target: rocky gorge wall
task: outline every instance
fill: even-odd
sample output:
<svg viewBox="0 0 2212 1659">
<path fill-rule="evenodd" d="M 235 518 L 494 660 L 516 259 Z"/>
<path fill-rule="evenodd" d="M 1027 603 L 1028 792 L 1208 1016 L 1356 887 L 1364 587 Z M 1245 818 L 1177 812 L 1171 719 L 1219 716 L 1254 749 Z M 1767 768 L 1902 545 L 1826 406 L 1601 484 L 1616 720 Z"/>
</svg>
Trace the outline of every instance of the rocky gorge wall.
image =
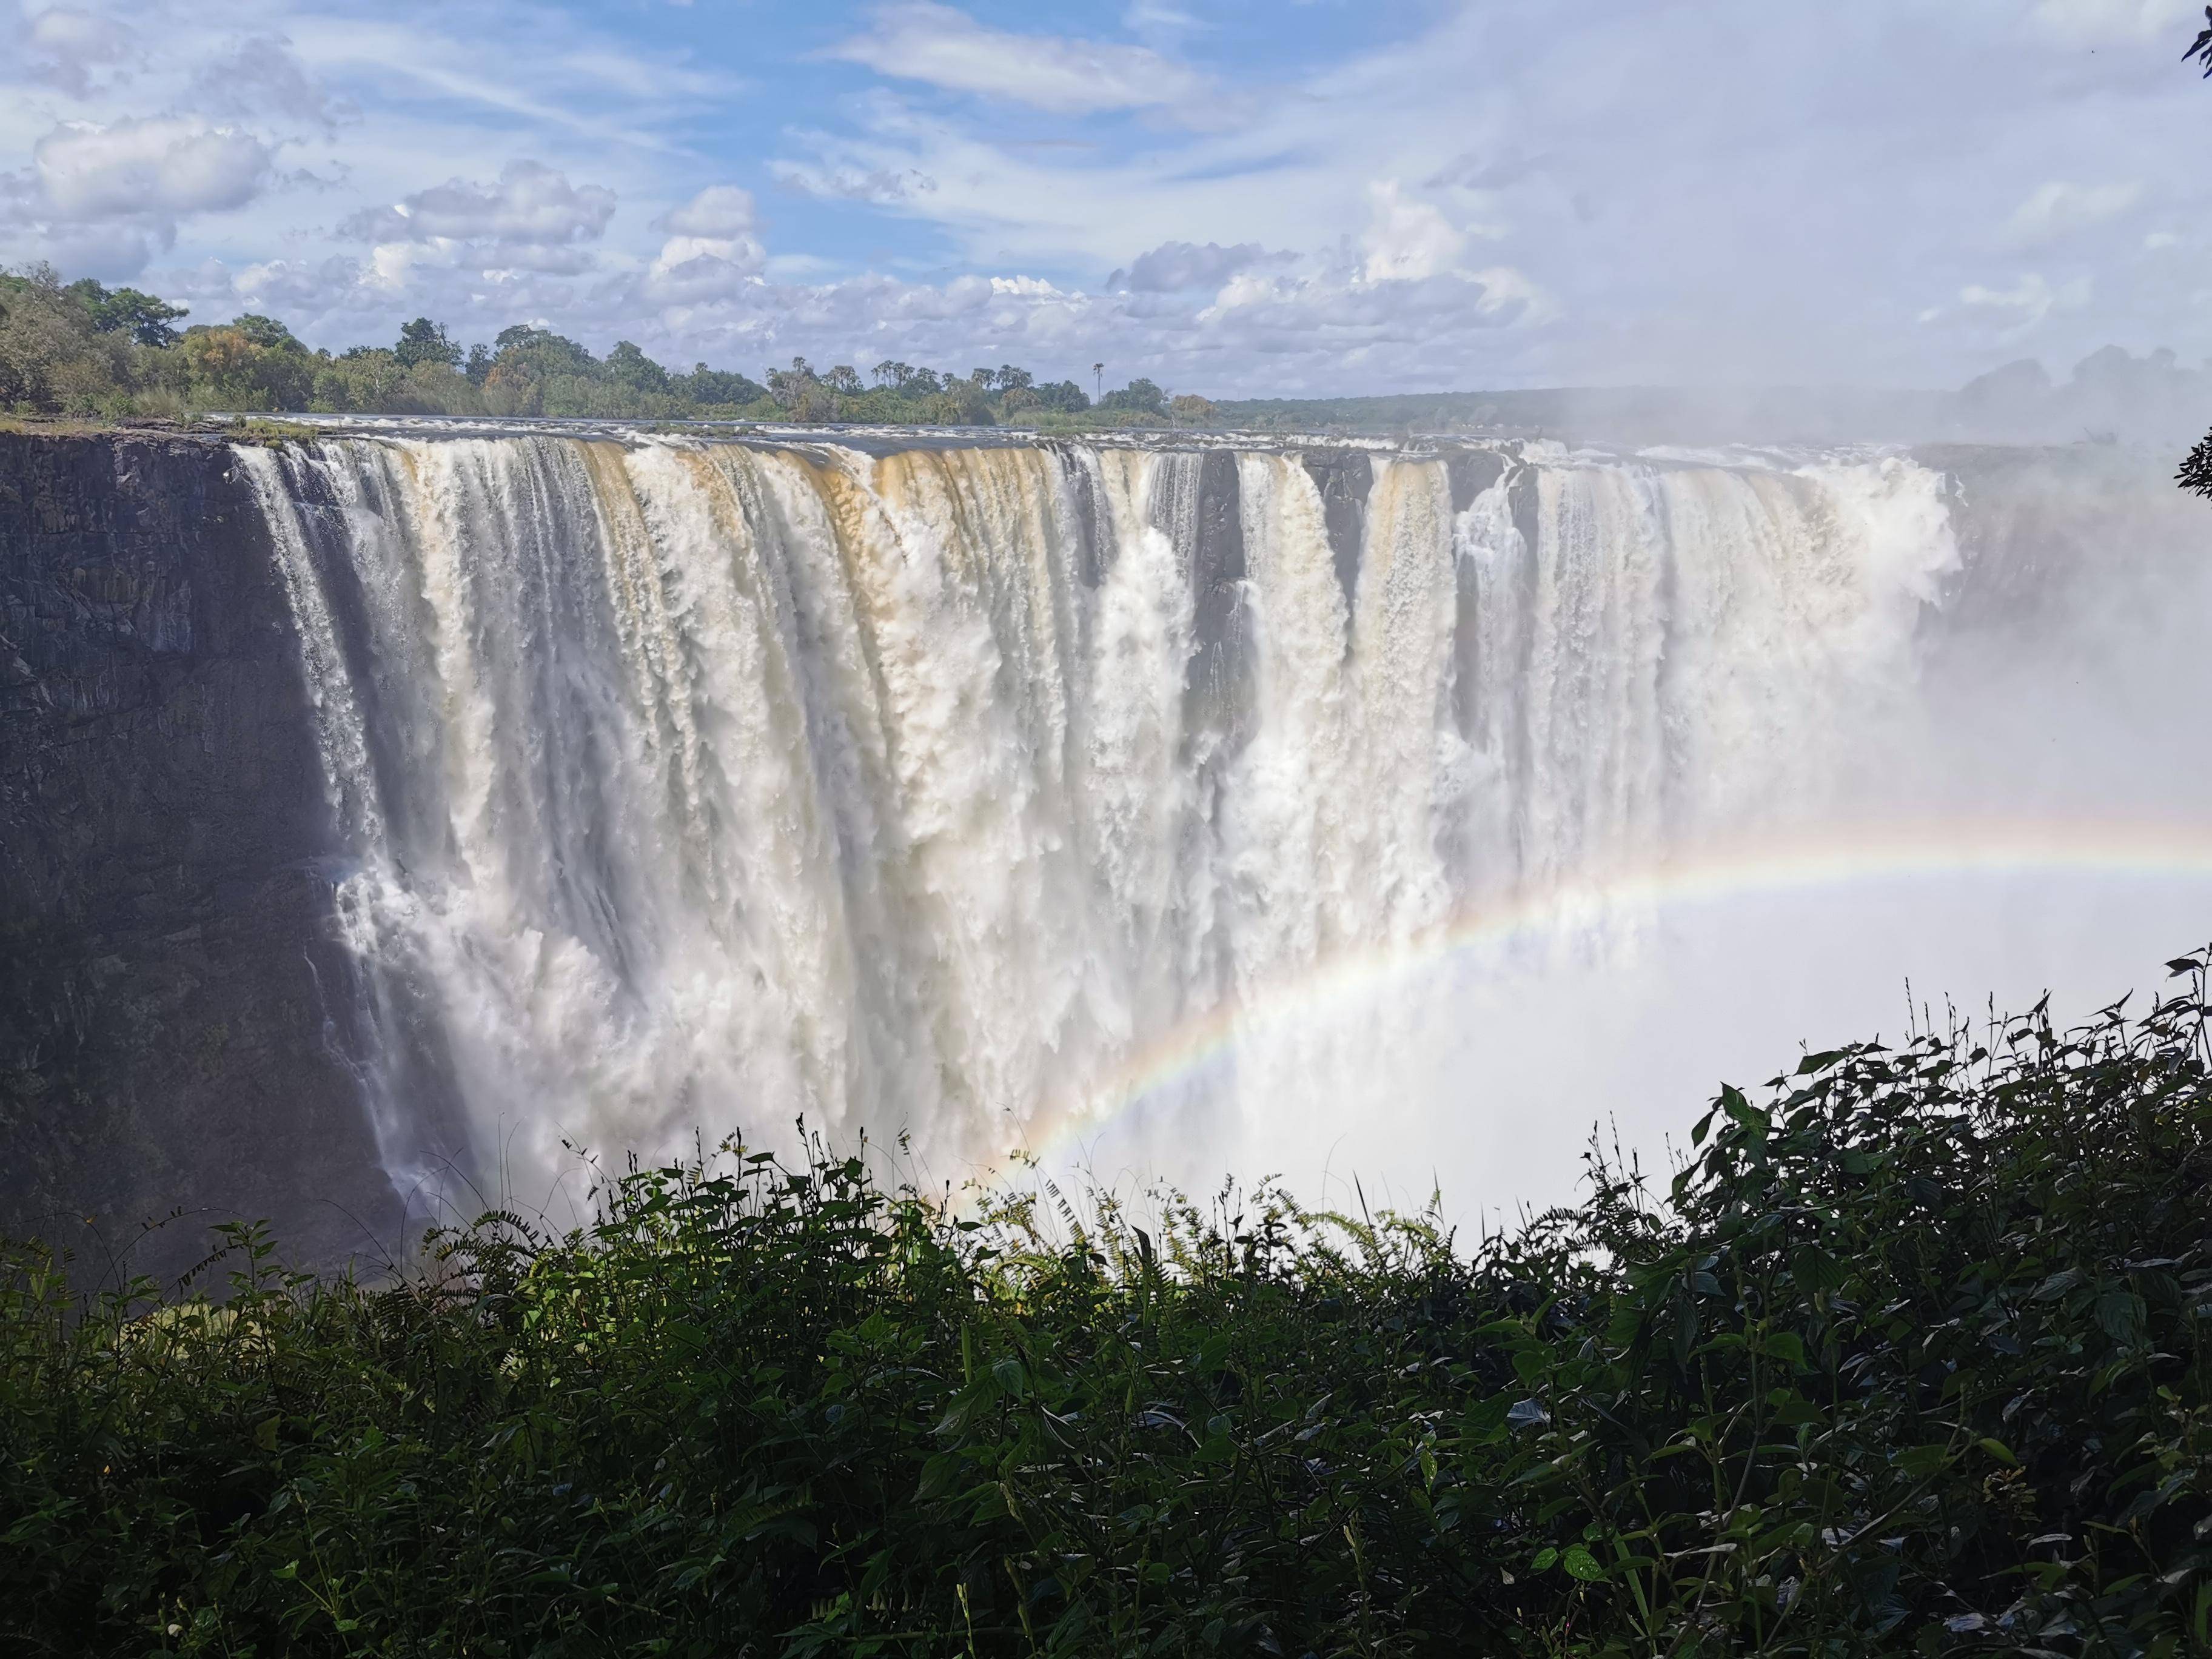
<svg viewBox="0 0 2212 1659">
<path fill-rule="evenodd" d="M 262 520 L 236 477 L 228 447 L 179 436 L 0 434 L 0 1231 L 42 1234 L 77 1249 L 86 1267 L 173 1272 L 205 1251 L 207 1223 L 235 1216 L 277 1220 L 293 1254 L 322 1262 L 397 1246 L 398 1207 L 379 1164 L 333 1013 L 349 964 L 330 939 L 329 819 L 292 627 Z M 181 1206 L 191 1212 L 143 1238 L 139 1224 Z"/>
</svg>

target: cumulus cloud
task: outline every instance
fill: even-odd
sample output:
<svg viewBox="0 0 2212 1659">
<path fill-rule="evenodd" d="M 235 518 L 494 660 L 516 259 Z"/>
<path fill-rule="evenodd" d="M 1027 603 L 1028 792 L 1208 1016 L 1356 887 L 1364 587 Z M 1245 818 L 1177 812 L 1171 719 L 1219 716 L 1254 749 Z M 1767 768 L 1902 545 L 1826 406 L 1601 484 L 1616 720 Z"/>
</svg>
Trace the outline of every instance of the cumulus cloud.
<svg viewBox="0 0 2212 1659">
<path fill-rule="evenodd" d="M 1482 294 L 1476 308 L 1484 318 L 1501 317 L 1533 325 L 1553 322 L 1560 315 L 1560 308 L 1553 296 L 1524 273 L 1511 266 L 1494 265 L 1471 272 L 1471 280 L 1481 286 Z"/>
<path fill-rule="evenodd" d="M 58 216 L 74 221 L 142 214 L 171 220 L 184 214 L 239 208 L 252 198 L 269 178 L 273 157 L 268 148 L 250 133 L 180 118 L 163 117 L 100 125 L 65 122 L 38 143 L 33 150 L 34 170 L 46 201 Z"/>
<path fill-rule="evenodd" d="M 330 130 L 361 116 L 359 106 L 353 100 L 336 95 L 309 71 L 284 37 L 262 34 L 239 41 L 199 65 L 191 77 L 189 94 L 194 108 L 252 118 L 270 116 Z"/>
<path fill-rule="evenodd" d="M 728 295 L 752 282 L 764 263 L 764 253 L 757 240 L 684 237 L 668 238 L 647 270 L 644 288 L 645 297 L 660 304 L 693 304 Z"/>
<path fill-rule="evenodd" d="M 2025 247 L 2044 245 L 2115 217 L 2135 205 L 2143 196 L 2143 185 L 2135 182 L 2089 185 L 2063 181 L 2045 182 L 2015 209 L 2007 223 L 2009 237 L 2014 245 Z"/>
<path fill-rule="evenodd" d="M 514 281 L 520 272 L 574 276 L 597 268 L 597 244 L 617 209 L 617 194 L 601 185 L 575 185 L 561 171 L 533 161 L 518 159 L 503 167 L 496 181 L 485 183 L 455 178 L 385 206 L 363 209 L 340 222 L 339 234 L 374 243 L 364 279 L 391 292 L 409 289 L 424 271 L 469 272 L 496 283 Z"/>
<path fill-rule="evenodd" d="M 851 166 L 781 161 L 771 164 L 771 171 L 780 182 L 800 193 L 827 200 L 843 200 L 887 205 L 913 201 L 937 189 L 937 180 L 917 168 L 866 168 Z"/>
<path fill-rule="evenodd" d="M 1226 247 L 1213 242 L 1199 245 L 1186 241 L 1168 241 L 1138 257 L 1126 270 L 1115 270 L 1109 279 L 1108 287 L 1146 293 L 1167 293 L 1197 288 L 1218 288 L 1226 278 L 1273 257 L 1258 243 L 1242 243 Z"/>
<path fill-rule="evenodd" d="M 46 261 L 71 276 L 89 276 L 106 281 L 126 281 L 138 276 L 154 258 L 167 252 L 174 243 L 173 226 L 121 222 L 77 224 L 20 218 L 0 219 L 0 265 Z"/>
<path fill-rule="evenodd" d="M 1103 358 L 1115 378 L 1146 375 L 1175 390 L 1340 389 L 1352 374 L 1384 384 L 1434 386 L 1453 380 L 1469 353 L 1528 331 L 1548 318 L 1548 301 L 1534 283 L 1510 268 L 1369 283 L 1356 250 L 1341 246 L 1297 261 L 1270 258 L 1229 277 L 1220 292 L 1093 292 L 1036 274 L 965 275 L 930 283 L 876 273 L 811 282 L 781 280 L 744 252 L 732 260 L 702 244 L 719 240 L 672 235 L 647 267 L 583 283 L 539 270 L 490 279 L 469 264 L 463 244 L 381 243 L 364 260 L 273 261 L 225 273 L 206 269 L 164 287 L 210 316 L 236 308 L 267 309 L 335 343 L 386 336 L 404 318 L 427 312 L 468 337 L 483 337 L 514 321 L 538 317 L 603 349 L 617 337 L 635 339 L 665 362 L 708 362 L 753 373 L 799 354 L 818 362 L 870 362 L 886 356 L 961 372 L 982 351 L 1059 379 Z"/>
<path fill-rule="evenodd" d="M 1368 193 L 1373 216 L 1361 242 L 1366 256 L 1362 273 L 1368 282 L 1417 280 L 1443 274 L 1455 269 L 1468 237 L 1433 204 L 1405 196 L 1397 180 L 1383 180 L 1370 184 Z"/>
<path fill-rule="evenodd" d="M 31 79 L 48 84 L 81 99 L 94 92 L 97 71 L 126 63 L 131 57 L 129 39 L 122 28 L 110 20 L 71 9 L 55 7 L 27 17 L 17 30 L 21 69 Z"/>
<path fill-rule="evenodd" d="M 736 185 L 720 185 L 704 188 L 684 204 L 665 215 L 659 222 L 659 228 L 678 234 L 707 238 L 729 238 L 749 234 L 755 228 L 755 202 L 750 191 Z"/>
<path fill-rule="evenodd" d="M 345 307 L 374 302 L 366 290 L 363 269 L 358 261 L 341 256 L 332 256 L 319 260 L 272 260 L 249 264 L 234 274 L 215 265 L 185 276 L 179 289 L 185 295 L 219 298 L 241 309 L 285 318 L 319 316 Z"/>
<path fill-rule="evenodd" d="M 884 75 L 1056 112 L 1078 113 L 1183 105 L 1206 90 L 1206 77 L 1148 47 L 996 30 L 937 0 L 902 0 L 875 8 L 868 31 L 829 48 L 828 56 L 868 67 Z"/>
<path fill-rule="evenodd" d="M 564 173 L 532 160 L 509 161 L 494 183 L 478 183 L 454 178 L 386 207 L 366 209 L 350 216 L 339 227 L 342 234 L 372 241 L 487 241 L 514 247 L 551 249 L 592 241 L 601 235 L 617 206 L 615 192 L 601 185 L 572 184 Z"/>
<path fill-rule="evenodd" d="M 273 179 L 272 151 L 252 134 L 180 118 L 166 117 L 110 123 L 67 122 L 56 126 L 33 147 L 30 167 L 0 176 L 0 260 L 45 259 L 67 270 L 109 279 L 134 277 L 152 258 L 174 246 L 179 221 L 194 214 L 235 210 L 254 199 Z"/>
<path fill-rule="evenodd" d="M 750 192 L 733 185 L 708 186 L 657 221 L 659 227 L 670 233 L 647 269 L 643 286 L 645 298 L 659 304 L 695 304 L 726 295 L 753 279 L 765 262 L 765 252 L 755 232 L 755 204 Z"/>
<path fill-rule="evenodd" d="M 1868 0 L 1867 27 L 1838 32 L 1754 0 L 1714 0 L 1689 23 L 1646 4 L 1566 16 L 1547 6 L 1305 10 L 1255 54 L 1246 31 L 1174 15 L 1188 0 L 1123 0 L 1078 22 L 960 0 L 864 0 L 825 32 L 757 7 L 742 31 L 685 13 L 684 42 L 643 49 L 612 18 L 565 9 L 505 38 L 494 12 L 395 0 L 369 12 L 323 0 L 257 3 L 210 25 L 174 0 L 0 0 L 0 81 L 16 93 L 12 153 L 0 153 L 0 263 L 42 257 L 112 281 L 170 248 L 178 266 L 230 260 L 195 317 L 242 305 L 285 316 L 320 344 L 388 337 L 392 318 L 436 315 L 471 340 L 534 317 L 596 345 L 633 337 L 668 361 L 788 361 L 1024 362 L 1054 378 L 1091 363 L 1206 392 L 1336 391 L 1705 376 L 1945 382 L 1978 373 L 2009 332 L 2033 328 L 2036 350 L 2078 355 L 2113 331 L 2212 351 L 2191 252 L 2207 194 L 2171 124 L 2199 94 L 2180 57 L 2203 0 L 2039 0 L 1928 11 L 1923 0 Z M 758 83 L 826 40 L 843 43 L 805 71 L 825 82 L 798 127 L 780 100 L 728 95 L 738 69 Z M 141 153 L 134 163 L 54 143 L 54 191 L 33 150 L 64 114 Z M 748 194 L 781 185 L 840 204 L 769 238 Z M 1808 179 L 1821 187 L 1784 236 L 1748 204 L 1803 203 Z M 343 183 L 327 201 L 281 198 L 309 173 Z M 1899 327 L 1933 298 L 1944 329 Z"/>
</svg>

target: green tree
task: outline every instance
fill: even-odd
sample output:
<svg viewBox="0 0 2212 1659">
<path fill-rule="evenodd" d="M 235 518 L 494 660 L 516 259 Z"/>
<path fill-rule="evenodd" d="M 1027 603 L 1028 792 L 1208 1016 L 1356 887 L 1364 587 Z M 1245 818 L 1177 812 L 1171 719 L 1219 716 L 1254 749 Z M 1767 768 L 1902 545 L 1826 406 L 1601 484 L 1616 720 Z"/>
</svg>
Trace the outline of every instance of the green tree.
<svg viewBox="0 0 2212 1659">
<path fill-rule="evenodd" d="M 1148 413 L 1164 413 L 1166 398 L 1161 388 L 1149 379 L 1139 378 L 1132 380 L 1124 387 L 1105 394 L 1097 405 L 1103 410 L 1127 410 Z"/>
<path fill-rule="evenodd" d="M 140 345 L 155 349 L 173 345 L 182 337 L 171 325 L 187 314 L 188 309 L 129 287 L 110 290 L 92 278 L 85 278 L 69 285 L 68 293 L 77 297 L 86 307 L 94 331 L 104 333 L 123 332 Z"/>
<path fill-rule="evenodd" d="M 462 348 L 450 339 L 444 326 L 423 316 L 403 325 L 394 352 L 402 366 L 410 369 L 422 363 L 437 363 L 458 369 L 462 361 Z"/>
<path fill-rule="evenodd" d="M 978 380 L 946 377 L 938 392 L 927 398 L 925 418 L 934 424 L 988 426 L 996 423 L 987 386 Z"/>
<path fill-rule="evenodd" d="M 805 356 L 794 356 L 788 369 L 770 369 L 767 374 L 768 389 L 781 409 L 800 418 L 807 418 L 805 411 L 811 405 L 814 396 L 820 389 L 820 381 Z"/>
<path fill-rule="evenodd" d="M 635 343 L 618 341 L 604 363 L 609 379 L 641 392 L 665 393 L 669 386 L 669 374 L 662 366 L 647 356 Z"/>
<path fill-rule="evenodd" d="M 0 272 L 0 408 L 19 408 L 39 412 L 89 413 L 128 408 L 137 368 L 131 347 L 120 332 L 99 330 L 83 294 L 63 288 L 57 272 L 42 264 L 19 272 Z"/>
<path fill-rule="evenodd" d="M 181 343 L 195 401 L 205 407 L 240 410 L 306 410 L 313 401 L 319 369 L 326 362 L 308 350 L 281 321 L 251 313 L 226 325 L 195 327 L 186 331 Z"/>
<path fill-rule="evenodd" d="M 246 313 L 237 318 L 228 326 L 254 345 L 267 350 L 306 354 L 307 349 L 282 322 L 262 314 Z"/>
<path fill-rule="evenodd" d="M 876 365 L 872 373 L 878 385 L 903 397 L 923 397 L 936 393 L 942 389 L 942 382 L 934 372 L 900 362 L 888 360 Z"/>
<path fill-rule="evenodd" d="M 696 363 L 690 374 L 677 378 L 673 383 L 678 390 L 699 405 L 713 407 L 732 407 L 751 404 L 768 395 L 765 388 L 743 374 L 710 369 L 703 362 Z"/>
<path fill-rule="evenodd" d="M 536 325 L 518 325 L 501 331 L 495 338 L 496 359 L 501 362 L 526 364 L 542 374 L 564 374 L 588 375 L 599 370 L 598 362 L 582 344 Z"/>
</svg>

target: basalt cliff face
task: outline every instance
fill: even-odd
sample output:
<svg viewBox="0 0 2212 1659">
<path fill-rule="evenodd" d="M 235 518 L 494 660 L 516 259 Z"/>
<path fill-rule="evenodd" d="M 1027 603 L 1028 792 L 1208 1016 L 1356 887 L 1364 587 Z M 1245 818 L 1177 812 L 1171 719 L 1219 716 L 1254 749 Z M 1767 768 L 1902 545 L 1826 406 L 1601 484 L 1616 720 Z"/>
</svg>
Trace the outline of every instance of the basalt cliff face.
<svg viewBox="0 0 2212 1659">
<path fill-rule="evenodd" d="M 327 1261 L 395 1243 L 396 1211 L 333 1021 L 346 1000 L 330 992 L 354 970 L 331 940 L 329 816 L 293 628 L 263 523 L 225 446 L 181 438 L 0 434 L 0 1231 L 38 1233 L 76 1249 L 86 1267 L 171 1272 L 206 1249 L 208 1221 L 271 1217 L 306 1256 Z M 147 1238 L 139 1225 L 182 1206 L 190 1212 Z"/>
</svg>

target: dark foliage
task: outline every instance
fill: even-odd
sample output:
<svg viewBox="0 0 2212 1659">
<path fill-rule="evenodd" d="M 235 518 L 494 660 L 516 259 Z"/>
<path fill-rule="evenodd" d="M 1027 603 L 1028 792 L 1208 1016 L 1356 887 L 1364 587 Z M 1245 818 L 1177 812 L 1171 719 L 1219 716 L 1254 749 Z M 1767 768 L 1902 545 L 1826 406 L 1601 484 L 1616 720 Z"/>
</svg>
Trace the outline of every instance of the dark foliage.
<svg viewBox="0 0 2212 1659">
<path fill-rule="evenodd" d="M 419 317 L 403 325 L 393 353 L 400 367 L 410 369 L 422 364 L 434 364 L 457 369 L 463 364 L 463 348 L 450 339 L 443 325 L 426 317 Z"/>
<path fill-rule="evenodd" d="M 2200 440 L 2184 459 L 2176 475 L 2176 482 L 2185 489 L 2212 498 L 2212 434 L 2205 438 Z"/>
<path fill-rule="evenodd" d="M 146 1285 L 81 1306 L 35 1249 L 8 1256 L 0 1285 L 0 1646 L 27 1653 L 900 1655 L 1881 1654 L 2203 1654 L 2212 1613 L 2212 1155 L 2203 957 L 2174 963 L 2181 995 L 2063 1033 L 2039 1010 L 1990 1029 L 1808 1055 L 1759 1103 L 1726 1089 L 1696 1132 L 1696 1160 L 1660 1196 L 1600 1158 L 1589 1201 L 1463 1251 L 1429 1217 L 1315 1216 L 1267 1191 L 1202 1209 L 1173 1200 L 1148 1230 L 1114 1205 L 1006 1200 L 969 1219 L 822 1153 L 798 1170 L 743 1151 L 608 1182 L 595 1226 L 556 1238 L 504 1214 L 434 1237 L 425 1265 L 392 1289 L 311 1284 L 276 1273 L 258 1232 L 237 1233 L 228 1299 L 155 1302 Z"/>
<path fill-rule="evenodd" d="M 1165 396 L 1161 388 L 1148 379 L 1139 378 L 1130 381 L 1127 386 L 1105 393 L 1099 402 L 1099 408 L 1107 410 L 1133 410 L 1158 413 L 1164 408 Z"/>
<path fill-rule="evenodd" d="M 2199 441 L 2183 463 L 2177 475 L 2177 482 L 2185 489 L 2212 498 L 2212 433 L 2203 439 Z M 2212 5 L 2206 6 L 2206 24 L 2185 53 L 2183 62 L 2199 62 L 2205 78 L 2212 78 Z"/>
<path fill-rule="evenodd" d="M 67 292 L 78 297 L 86 307 L 94 331 L 103 333 L 125 332 L 137 344 L 153 349 L 173 345 L 181 337 L 171 325 L 188 313 L 188 307 L 174 305 L 129 287 L 110 290 L 89 277 L 70 284 Z"/>
</svg>

